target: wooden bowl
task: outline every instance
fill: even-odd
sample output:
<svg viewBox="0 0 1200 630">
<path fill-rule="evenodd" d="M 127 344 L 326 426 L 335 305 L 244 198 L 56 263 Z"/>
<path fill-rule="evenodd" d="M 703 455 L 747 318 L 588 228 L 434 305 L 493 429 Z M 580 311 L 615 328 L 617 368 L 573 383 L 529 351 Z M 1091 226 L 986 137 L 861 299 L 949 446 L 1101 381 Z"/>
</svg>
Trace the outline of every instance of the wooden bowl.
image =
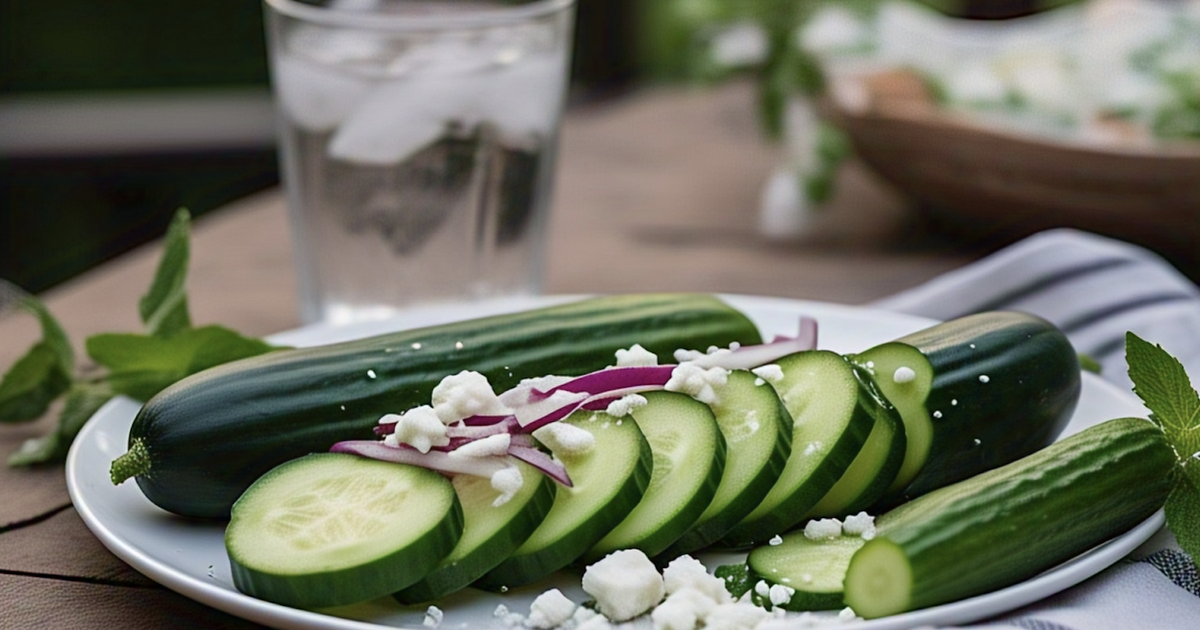
<svg viewBox="0 0 1200 630">
<path fill-rule="evenodd" d="M 1200 260 L 1200 143 L 1075 142 L 1001 129 L 937 107 L 919 78 L 902 70 L 837 81 L 820 105 L 821 113 L 847 134 L 858 156 L 872 169 L 941 220 L 969 232 L 1018 236 L 1053 227 L 1074 227 L 1163 248 L 1188 252 Z"/>
</svg>

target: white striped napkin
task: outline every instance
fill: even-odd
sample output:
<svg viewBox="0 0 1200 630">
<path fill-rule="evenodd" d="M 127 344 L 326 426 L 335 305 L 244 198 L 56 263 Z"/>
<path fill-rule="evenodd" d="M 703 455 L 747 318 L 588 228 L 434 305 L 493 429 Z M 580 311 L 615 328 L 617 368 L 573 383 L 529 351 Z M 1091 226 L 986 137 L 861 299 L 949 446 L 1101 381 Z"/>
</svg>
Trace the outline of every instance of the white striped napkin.
<svg viewBox="0 0 1200 630">
<path fill-rule="evenodd" d="M 1126 330 L 1162 347 L 1181 361 L 1198 387 L 1200 382 L 1200 289 L 1156 254 L 1130 244 L 1074 230 L 1060 229 L 1034 235 L 973 264 L 943 275 L 925 284 L 875 302 L 870 306 L 940 319 L 948 319 L 983 310 L 1019 310 L 1036 314 L 1058 325 L 1069 336 L 1078 351 L 1102 364 L 1101 376 L 1125 388 L 1131 387 L 1124 358 L 1124 338 Z M 1021 628 L 1027 630 L 1194 630 L 1200 627 L 1200 580 L 1196 567 L 1165 529 L 1120 563 L 1072 589 L 974 628 Z"/>
</svg>

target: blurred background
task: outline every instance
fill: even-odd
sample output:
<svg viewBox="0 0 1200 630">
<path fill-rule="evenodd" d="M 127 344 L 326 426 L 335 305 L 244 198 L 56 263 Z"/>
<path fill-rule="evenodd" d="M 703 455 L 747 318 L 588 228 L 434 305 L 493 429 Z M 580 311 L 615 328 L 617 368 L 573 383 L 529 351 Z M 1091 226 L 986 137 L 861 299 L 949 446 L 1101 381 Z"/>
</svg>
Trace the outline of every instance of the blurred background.
<svg viewBox="0 0 1200 630">
<path fill-rule="evenodd" d="M 1050 149 L 1001 151 L 1010 132 L 1071 144 L 1072 161 L 1095 162 L 1108 182 L 1135 158 L 1140 179 L 1102 195 L 1079 199 L 1065 223 L 1084 209 L 1083 227 L 1114 194 L 1126 204 L 1099 224 L 1099 230 L 1148 242 L 1193 278 L 1200 277 L 1200 169 L 1200 10 L 1189 0 L 579 0 L 572 96 L 573 105 L 620 98 L 647 85 L 708 84 L 737 79 L 756 82 L 764 141 L 781 145 L 781 169 L 791 190 L 787 212 L 807 213 L 835 192 L 830 174 L 842 160 L 858 156 L 907 193 L 950 235 L 970 238 L 975 215 L 959 212 L 963 204 L 982 212 L 1004 215 L 1011 198 L 993 198 L 960 182 L 996 181 L 1030 196 L 1032 212 L 987 235 L 1009 240 L 1046 223 L 1030 184 L 1064 160 Z M 0 276 L 34 292 L 44 291 L 113 256 L 161 235 L 176 207 L 188 207 L 196 216 L 279 182 L 261 10 L 258 0 L 0 0 Z M 1102 48 L 1127 74 L 1101 71 L 1103 91 L 1076 84 L 1080 49 L 1044 46 L 1120 8 L 1166 7 L 1170 20 L 1105 20 L 1141 29 L 1101 32 Z M 993 56 L 948 54 L 960 38 L 957 23 L 1001 28 L 1061 14 L 1067 17 L 1031 27 L 1040 37 L 996 35 Z M 973 115 L 986 129 L 964 131 L 957 121 L 938 148 L 927 144 L 943 130 L 930 109 Z M 960 164 L 979 150 L 1012 156 L 1005 165 L 954 171 L 948 183 L 945 164 Z M 1084 174 L 1071 172 L 1045 185 L 1091 188 Z M 928 169 L 888 172 L 891 164 L 913 164 L 913 156 L 930 156 Z M 1149 212 L 1164 205 L 1173 214 L 1162 221 Z M 1115 159 L 1110 155 L 1114 136 L 1121 143 Z M 967 41 L 981 37 L 968 28 Z"/>
</svg>

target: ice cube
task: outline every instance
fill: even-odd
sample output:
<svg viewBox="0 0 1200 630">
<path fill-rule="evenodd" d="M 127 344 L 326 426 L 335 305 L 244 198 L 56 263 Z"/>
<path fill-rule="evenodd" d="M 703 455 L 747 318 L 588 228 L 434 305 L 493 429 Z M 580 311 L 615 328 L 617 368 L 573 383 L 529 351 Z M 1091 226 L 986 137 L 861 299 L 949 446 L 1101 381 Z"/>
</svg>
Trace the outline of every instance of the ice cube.
<svg viewBox="0 0 1200 630">
<path fill-rule="evenodd" d="M 537 55 L 528 57 L 488 74 L 483 86 L 486 91 L 481 103 L 485 109 L 481 115 L 494 123 L 504 137 L 518 140 L 533 135 L 547 136 L 552 134 L 564 91 L 565 71 L 564 62 L 549 55 Z"/>
<path fill-rule="evenodd" d="M 348 116 L 370 90 L 370 82 L 364 78 L 353 75 L 342 69 L 321 65 L 305 59 L 284 54 L 276 58 L 274 70 L 276 94 L 285 116 L 299 126 L 311 131 L 326 131 L 332 129 Z"/>
</svg>

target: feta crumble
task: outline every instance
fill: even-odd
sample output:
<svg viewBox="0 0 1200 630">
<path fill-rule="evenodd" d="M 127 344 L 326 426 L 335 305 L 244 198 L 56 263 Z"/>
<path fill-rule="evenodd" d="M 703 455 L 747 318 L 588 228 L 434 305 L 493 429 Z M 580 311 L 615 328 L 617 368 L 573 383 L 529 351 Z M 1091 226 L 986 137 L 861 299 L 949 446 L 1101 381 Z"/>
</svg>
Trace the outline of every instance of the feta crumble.
<svg viewBox="0 0 1200 630">
<path fill-rule="evenodd" d="M 539 630 L 549 630 L 563 624 L 571 619 L 576 609 L 576 604 L 564 595 L 560 590 L 555 588 L 546 591 L 541 594 L 532 602 L 527 622 L 530 627 Z"/>
<path fill-rule="evenodd" d="M 725 603 L 731 601 L 731 596 L 726 588 L 724 580 L 709 573 L 707 569 L 700 561 L 689 555 L 682 555 L 671 561 L 663 570 L 664 587 L 667 594 L 674 594 L 687 588 L 703 594 L 715 603 Z"/>
<path fill-rule="evenodd" d="M 464 458 L 480 458 L 506 455 L 511 443 L 511 433 L 501 433 L 468 442 L 449 452 L 449 457 Z"/>
<path fill-rule="evenodd" d="M 591 432 L 576 426 L 563 422 L 553 422 L 534 431 L 532 435 L 554 453 L 560 455 L 574 455 L 583 454 L 591 450 L 595 443 L 595 437 Z"/>
<path fill-rule="evenodd" d="M 773 546 L 777 546 L 783 544 L 783 537 L 777 534 L 768 541 L 768 545 Z"/>
<path fill-rule="evenodd" d="M 816 519 L 808 521 L 804 529 L 804 536 L 811 540 L 826 540 L 836 538 L 842 534 L 842 524 L 837 518 L 827 518 L 825 519 Z"/>
<path fill-rule="evenodd" d="M 663 388 L 668 391 L 673 391 L 687 394 L 699 401 L 708 404 L 713 404 L 719 401 L 717 390 L 725 385 L 730 371 L 719 367 L 705 368 L 693 362 L 684 362 L 675 367 L 670 378 Z"/>
<path fill-rule="evenodd" d="M 652 366 L 658 365 L 658 359 L 655 354 L 647 350 L 639 344 L 635 344 L 628 349 L 618 349 L 615 354 L 617 367 Z"/>
<path fill-rule="evenodd" d="M 606 409 L 606 413 L 615 417 L 622 417 L 630 415 L 634 409 L 641 407 L 648 404 L 648 400 L 643 396 L 639 394 L 629 394 L 610 403 Z"/>
<path fill-rule="evenodd" d="M 913 382 L 916 377 L 916 373 L 912 368 L 905 366 L 901 366 L 895 370 L 892 376 L 893 382 L 900 384 Z"/>
<path fill-rule="evenodd" d="M 610 620 L 616 622 L 627 621 L 648 611 L 661 601 L 665 594 L 664 580 L 651 560 L 641 550 L 618 550 L 586 568 L 582 580 L 583 590 L 596 599 L 596 608 Z"/>
<path fill-rule="evenodd" d="M 435 606 L 429 606 L 426 611 L 423 621 L 423 626 L 430 628 L 437 628 L 442 622 L 444 618 L 444 612 L 439 608 Z"/>
<path fill-rule="evenodd" d="M 784 377 L 783 369 L 778 364 L 770 364 L 751 369 L 751 372 L 755 375 L 767 382 L 774 383 L 778 383 L 782 381 Z"/>
<path fill-rule="evenodd" d="M 523 478 L 520 470 L 515 466 L 508 466 L 491 474 L 490 481 L 490 486 L 501 494 L 492 503 L 493 507 L 498 507 L 507 503 L 523 486 Z"/>
<path fill-rule="evenodd" d="M 380 422 L 385 423 L 395 422 L 395 430 L 384 438 L 384 443 L 390 446 L 397 446 L 401 444 L 408 444 L 422 453 L 427 453 L 435 446 L 447 446 L 450 442 L 446 430 L 446 426 L 438 417 L 433 408 L 427 405 L 422 405 L 409 410 L 400 415 L 392 414 L 385 415 Z"/>
<path fill-rule="evenodd" d="M 858 514 L 852 515 L 845 518 L 842 524 L 842 534 L 850 536 L 859 536 L 867 540 L 874 538 L 876 531 L 874 517 L 865 512 L 859 512 Z"/>
<path fill-rule="evenodd" d="M 463 371 L 457 374 L 445 377 L 433 390 L 431 399 L 433 408 L 442 422 L 448 424 L 476 415 L 509 415 L 513 411 L 502 403 L 483 374 L 472 371 Z"/>
</svg>

